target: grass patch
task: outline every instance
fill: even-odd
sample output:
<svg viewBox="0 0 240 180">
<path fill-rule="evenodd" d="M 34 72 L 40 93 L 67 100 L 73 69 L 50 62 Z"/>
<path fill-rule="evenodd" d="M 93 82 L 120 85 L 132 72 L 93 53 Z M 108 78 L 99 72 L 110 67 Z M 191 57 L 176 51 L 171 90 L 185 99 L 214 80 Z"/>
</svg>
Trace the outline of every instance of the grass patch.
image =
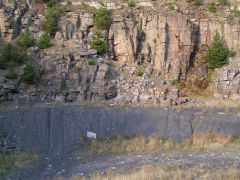
<svg viewBox="0 0 240 180">
<path fill-rule="evenodd" d="M 92 180 L 147 180 L 151 180 L 155 179 L 164 180 L 181 180 L 202 179 L 206 179 L 210 180 L 215 179 L 221 180 L 219 179 L 239 180 L 240 176 L 240 171 L 235 167 L 234 166 L 227 169 L 222 168 L 218 169 L 214 169 L 212 164 L 205 164 L 201 163 L 203 164 L 194 165 L 191 167 L 184 168 L 184 167 L 179 165 L 171 166 L 168 165 L 162 166 L 145 165 L 141 167 L 136 167 L 124 173 L 118 173 L 111 169 L 107 170 L 107 172 L 103 175 L 97 172 L 92 175 L 89 179 Z M 83 177 L 75 176 L 70 179 L 73 180 L 84 180 L 87 178 Z"/>
<path fill-rule="evenodd" d="M 29 166 L 36 161 L 40 159 L 39 158 L 37 154 L 29 151 L 18 151 L 16 152 L 12 152 L 4 154 L 0 154 L 0 178 L 1 176 L 3 177 L 7 172 L 8 171 L 14 169 L 23 168 Z"/>
<path fill-rule="evenodd" d="M 216 3 L 212 2 L 209 8 L 209 11 L 213 13 L 216 13 L 216 9 L 215 4 Z"/>
<path fill-rule="evenodd" d="M 116 136 L 118 135 L 113 135 L 109 138 L 102 136 L 98 139 L 100 140 L 92 139 L 88 140 L 82 136 L 79 139 L 78 143 L 84 145 L 90 150 L 90 154 L 102 154 L 111 153 L 115 154 L 122 153 L 137 153 L 146 152 L 158 149 L 165 151 L 178 150 L 184 150 L 182 151 L 189 150 L 198 151 L 208 147 L 211 145 L 216 144 L 224 145 L 225 146 L 236 142 L 239 143 L 240 141 L 239 139 L 235 139 L 234 136 L 228 136 L 223 134 L 217 133 L 213 133 L 210 131 L 206 133 L 198 133 L 193 136 L 193 138 L 185 139 L 182 142 L 178 143 L 170 139 L 166 139 L 165 137 L 158 137 L 157 135 L 153 135 L 148 138 L 142 136 L 136 135 L 131 135 L 133 136 L 126 135 L 122 137 Z"/>
<path fill-rule="evenodd" d="M 104 54 L 106 51 L 107 53 L 108 47 L 105 41 L 97 38 L 98 39 L 94 39 L 90 41 L 90 44 L 91 48 L 97 50 L 97 53 L 100 54 Z"/>
<path fill-rule="evenodd" d="M 135 7 L 136 5 L 134 1 L 132 0 L 131 0 L 128 2 L 128 6 L 131 7 Z"/>
<path fill-rule="evenodd" d="M 137 76 L 143 76 L 144 73 L 142 72 L 144 71 L 138 70 L 136 73 Z"/>
<path fill-rule="evenodd" d="M 88 59 L 88 64 L 91 65 L 95 65 L 96 63 L 96 61 L 92 59 L 90 59 L 89 61 Z"/>
<path fill-rule="evenodd" d="M 203 0 L 194 0 L 194 4 L 197 6 L 199 6 L 203 5 Z"/>
</svg>

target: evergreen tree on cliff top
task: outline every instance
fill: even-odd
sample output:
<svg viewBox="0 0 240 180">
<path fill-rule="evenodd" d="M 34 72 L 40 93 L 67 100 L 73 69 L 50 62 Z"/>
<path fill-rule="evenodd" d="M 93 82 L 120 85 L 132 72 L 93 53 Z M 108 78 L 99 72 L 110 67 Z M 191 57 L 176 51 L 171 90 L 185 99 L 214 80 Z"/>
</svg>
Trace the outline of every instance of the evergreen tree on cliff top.
<svg viewBox="0 0 240 180">
<path fill-rule="evenodd" d="M 220 36 L 219 32 L 217 31 L 213 39 L 213 41 L 211 45 L 208 50 L 207 57 L 207 61 L 209 64 L 209 68 L 214 69 L 216 68 L 220 68 L 228 64 L 229 49 L 224 46 L 224 43 Z"/>
</svg>

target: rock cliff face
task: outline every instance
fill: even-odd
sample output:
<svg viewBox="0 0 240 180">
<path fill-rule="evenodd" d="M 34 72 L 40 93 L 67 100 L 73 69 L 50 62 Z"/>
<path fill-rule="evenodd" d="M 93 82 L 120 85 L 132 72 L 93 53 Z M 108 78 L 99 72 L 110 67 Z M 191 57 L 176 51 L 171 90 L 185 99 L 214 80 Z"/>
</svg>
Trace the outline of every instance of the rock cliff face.
<svg viewBox="0 0 240 180">
<path fill-rule="evenodd" d="M 114 18 L 114 22 L 110 30 L 110 37 L 112 41 L 114 55 L 118 61 L 131 62 L 135 62 L 138 64 L 142 64 L 146 63 L 152 65 L 154 69 L 162 73 L 167 79 L 172 80 L 186 79 L 186 75 L 190 60 L 190 56 L 193 52 L 198 39 L 198 28 L 186 18 L 180 14 L 176 15 L 172 14 L 168 15 L 163 15 L 159 13 L 153 14 L 149 13 L 147 14 L 141 13 L 139 14 L 132 12 L 129 15 L 118 18 Z"/>
<path fill-rule="evenodd" d="M 195 109 L 185 109 L 180 112 L 170 109 L 148 108 L 129 108 L 131 107 L 117 108 L 89 107 L 76 106 L 63 106 L 65 107 L 41 108 L 31 108 L 23 110 L 6 111 L 0 113 L 0 123 L 1 125 L 0 132 L 6 132 L 8 140 L 12 145 L 21 146 L 25 149 L 40 150 L 43 152 L 48 152 L 61 153 L 68 152 L 76 144 L 78 139 L 81 135 L 85 136 L 87 135 L 87 131 L 96 133 L 97 138 L 103 135 L 109 138 L 113 133 L 122 136 L 126 134 L 131 135 L 134 133 L 140 135 L 149 136 L 153 134 L 160 136 L 164 136 L 180 142 L 183 139 L 192 137 L 193 134 L 201 132 L 207 132 L 211 130 L 216 133 L 222 133 L 239 137 L 240 125 L 239 115 L 230 110 L 228 114 L 225 114 L 223 109 L 221 110 L 217 110 L 213 113 L 205 112 L 201 112 Z"/>
<path fill-rule="evenodd" d="M 27 5 L 26 1 L 21 0 L 17 2 L 9 0 L 5 0 L 0 2 L 0 25 L 1 39 L 9 42 L 16 38 L 19 33 L 21 30 L 21 20 L 27 10 Z"/>
<path fill-rule="evenodd" d="M 208 72 L 204 55 L 212 40 L 214 33 L 218 30 L 229 48 L 238 51 L 239 41 L 239 23 L 228 20 L 237 2 L 231 3 L 230 7 L 218 5 L 218 11 L 216 15 L 208 12 L 207 4 L 199 7 L 189 5 L 185 2 L 180 2 L 174 5 L 175 10 L 170 11 L 168 6 L 157 2 L 146 2 L 143 8 L 130 9 L 122 3 L 106 3 L 107 8 L 111 10 L 112 22 L 109 30 L 104 33 L 104 38 L 108 45 L 108 57 L 98 55 L 96 51 L 90 48 L 89 43 L 93 33 L 93 20 L 94 8 L 99 8 L 99 4 L 93 1 L 86 2 L 89 7 L 85 9 L 80 7 L 81 1 L 74 1 L 71 6 L 62 3 L 64 11 L 58 22 L 58 30 L 53 40 L 54 46 L 36 53 L 32 52 L 36 65 L 39 70 L 40 80 L 36 87 L 28 86 L 22 83 L 20 79 L 16 80 L 17 88 L 13 90 L 25 95 L 27 91 L 31 95 L 50 96 L 59 101 L 65 101 L 72 102 L 85 100 L 95 102 L 112 99 L 113 102 L 148 103 L 159 103 L 169 106 L 190 101 L 188 93 L 178 86 L 192 78 L 197 81 L 204 82 L 207 78 Z M 45 7 L 32 2 L 22 1 L 20 9 L 20 4 L 2 3 L 0 16 L 1 30 L 1 38 L 6 41 L 10 41 L 16 37 L 21 29 L 27 25 L 37 39 L 41 35 L 40 24 L 44 17 Z M 219 97 L 230 98 L 234 100 L 239 99 L 238 58 L 232 58 L 229 66 L 216 71 L 212 87 L 215 95 Z M 7 80 L 3 78 L 0 83 L 0 87 L 5 87 L 1 94 L 2 100 L 12 99 L 16 95 L 12 91 Z M 89 65 L 87 61 L 91 59 L 95 61 L 97 65 Z M 143 71 L 142 77 L 135 76 L 137 71 Z M 137 7 L 142 7 L 143 2 L 137 2 Z M 33 8 L 38 12 L 32 13 Z"/>
</svg>

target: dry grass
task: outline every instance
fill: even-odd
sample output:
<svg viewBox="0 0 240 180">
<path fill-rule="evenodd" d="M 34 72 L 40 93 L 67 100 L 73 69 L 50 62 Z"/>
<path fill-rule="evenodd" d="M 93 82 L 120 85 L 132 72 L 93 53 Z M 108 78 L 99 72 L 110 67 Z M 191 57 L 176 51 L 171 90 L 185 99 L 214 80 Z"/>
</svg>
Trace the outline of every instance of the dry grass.
<svg viewBox="0 0 240 180">
<path fill-rule="evenodd" d="M 99 141 L 92 139 L 88 145 L 90 149 L 91 154 L 120 153 L 134 153 L 151 151 L 157 149 L 164 150 L 162 151 L 167 151 L 176 149 L 185 151 L 188 150 L 202 150 L 203 147 L 207 147 L 213 144 L 219 144 L 225 146 L 228 144 L 235 142 L 240 142 L 232 136 L 228 136 L 223 134 L 217 133 L 213 133 L 210 131 L 206 133 L 198 133 L 193 136 L 193 138 L 188 139 L 184 139 L 181 143 L 177 143 L 170 139 L 166 140 L 165 137 L 158 138 L 158 135 L 153 135 L 148 138 L 141 136 L 135 136 L 131 139 L 129 136 L 121 137 L 114 136 L 114 138 L 107 139 L 102 136 Z"/>
<path fill-rule="evenodd" d="M 206 146 L 210 144 L 216 143 L 221 144 L 226 144 L 231 143 L 235 140 L 237 140 L 232 136 L 228 136 L 223 134 L 217 133 L 219 134 L 213 133 L 210 131 L 207 133 L 198 133 L 194 135 L 193 140 L 193 145 L 196 146 Z"/>
<path fill-rule="evenodd" d="M 8 170 L 20 168 L 23 168 L 30 165 L 36 161 L 39 160 L 39 156 L 35 153 L 27 151 L 20 151 L 16 152 L 12 152 L 5 154 L 0 154 L 0 177 L 5 175 L 5 174 Z"/>
<path fill-rule="evenodd" d="M 215 170 L 212 165 L 206 164 L 199 164 L 201 165 L 196 165 L 190 168 L 185 169 L 181 167 L 176 166 L 170 167 L 172 166 L 152 166 L 148 165 L 143 166 L 140 168 L 135 168 L 127 172 L 123 173 L 116 173 L 112 170 L 108 170 L 105 174 L 106 175 L 100 175 L 99 173 L 95 173 L 91 178 L 88 179 L 93 180 L 157 180 L 155 179 L 162 180 L 190 180 L 194 179 L 213 180 L 239 180 L 240 176 L 240 171 L 238 170 L 234 167 L 228 168 L 230 169 L 224 170 L 223 168 Z M 70 179 L 73 180 L 86 180 L 86 177 L 75 176 Z"/>
<path fill-rule="evenodd" d="M 146 138 L 142 136 L 137 136 L 131 139 L 128 138 L 130 137 L 126 137 L 124 138 L 118 137 L 115 139 L 108 141 L 107 140 L 103 141 L 97 141 L 94 139 L 91 140 L 90 149 L 91 149 L 91 153 L 94 154 L 113 153 L 120 153 L 139 152 L 150 151 L 156 149 L 161 143 L 161 142 L 156 135 L 153 135 L 152 137 Z"/>
</svg>

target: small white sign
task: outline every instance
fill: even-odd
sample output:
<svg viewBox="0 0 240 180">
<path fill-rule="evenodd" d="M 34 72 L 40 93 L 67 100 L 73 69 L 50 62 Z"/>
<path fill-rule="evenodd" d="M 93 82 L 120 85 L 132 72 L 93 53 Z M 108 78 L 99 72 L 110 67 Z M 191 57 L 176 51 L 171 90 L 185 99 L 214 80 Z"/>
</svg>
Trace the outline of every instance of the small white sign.
<svg viewBox="0 0 240 180">
<path fill-rule="evenodd" d="M 88 132 L 87 130 L 87 136 L 88 138 L 92 138 L 96 139 L 96 133 L 92 132 Z"/>
</svg>

